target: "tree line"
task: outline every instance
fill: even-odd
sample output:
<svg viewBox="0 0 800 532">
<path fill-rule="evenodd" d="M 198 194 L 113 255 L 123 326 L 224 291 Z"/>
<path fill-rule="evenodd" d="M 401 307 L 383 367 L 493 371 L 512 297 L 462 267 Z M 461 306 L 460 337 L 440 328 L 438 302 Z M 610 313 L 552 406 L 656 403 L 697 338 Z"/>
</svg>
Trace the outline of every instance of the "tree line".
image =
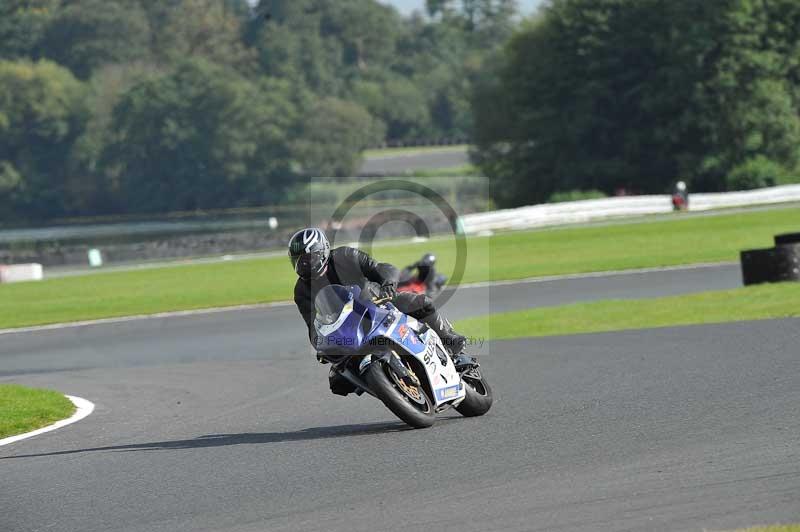
<svg viewBox="0 0 800 532">
<path fill-rule="evenodd" d="M 678 179 L 686 180 L 693 190 L 717 191 L 747 189 L 795 181 L 800 161 L 800 2 L 791 0 L 553 0 L 523 25 L 492 62 L 492 73 L 476 82 L 474 99 L 475 141 L 474 157 L 493 180 L 496 201 L 505 207 L 540 202 L 563 190 L 599 190 L 609 194 L 621 189 L 641 193 L 663 193 Z"/>
<path fill-rule="evenodd" d="M 57 217 L 125 213 L 155 213 L 280 203 L 291 186 L 307 176 L 344 176 L 354 173 L 364 147 L 419 138 L 466 137 L 472 133 L 472 88 L 484 72 L 483 64 L 509 38 L 517 21 L 515 0 L 428 0 L 426 13 L 406 17 L 376 0 L 262 0 L 253 7 L 245 0 L 3 0 L 0 4 L 0 220 L 40 220 Z"/>
<path fill-rule="evenodd" d="M 0 220 L 40 220 L 64 216 L 179 211 L 276 204 L 290 196 L 291 188 L 309 176 L 345 176 L 354 173 L 364 147 L 421 138 L 468 137 L 474 141 L 472 158 L 492 181 L 492 193 L 498 206 L 513 206 L 601 192 L 662 193 L 681 178 L 695 191 L 746 189 L 795 181 L 800 161 L 800 1 L 783 0 L 550 0 L 533 16 L 520 22 L 515 0 L 426 0 L 426 13 L 406 17 L 376 0 L 262 0 L 253 6 L 245 0 L 1 0 L 0 5 Z"/>
</svg>

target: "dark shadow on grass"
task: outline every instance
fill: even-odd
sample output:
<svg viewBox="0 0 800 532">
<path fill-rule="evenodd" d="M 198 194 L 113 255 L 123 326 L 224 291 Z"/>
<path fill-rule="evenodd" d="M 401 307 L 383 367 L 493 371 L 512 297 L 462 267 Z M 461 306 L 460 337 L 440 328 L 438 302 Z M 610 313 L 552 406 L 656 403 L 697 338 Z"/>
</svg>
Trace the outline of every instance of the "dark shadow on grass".
<svg viewBox="0 0 800 532">
<path fill-rule="evenodd" d="M 287 432 L 224 434 L 205 435 L 192 439 L 154 442 L 79 449 L 13 456 L 0 458 L 0 460 L 63 455 L 92 452 L 111 451 L 119 451 L 123 452 L 140 451 L 176 450 L 258 444 L 267 444 L 296 441 L 306 441 L 335 438 L 351 437 L 374 434 L 383 434 L 407 431 L 412 429 L 403 423 L 398 422 L 358 424 L 316 427 Z"/>
</svg>

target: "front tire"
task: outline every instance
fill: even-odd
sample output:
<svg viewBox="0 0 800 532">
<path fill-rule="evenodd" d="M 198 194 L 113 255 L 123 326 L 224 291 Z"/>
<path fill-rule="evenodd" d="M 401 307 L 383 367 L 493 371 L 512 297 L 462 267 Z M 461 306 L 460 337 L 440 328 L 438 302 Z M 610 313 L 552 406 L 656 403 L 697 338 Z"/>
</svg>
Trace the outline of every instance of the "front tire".
<svg viewBox="0 0 800 532">
<path fill-rule="evenodd" d="M 435 411 L 434 404 L 421 387 L 411 388 L 409 394 L 402 389 L 403 384 L 384 361 L 379 361 L 371 364 L 367 370 L 365 380 L 378 398 L 398 417 L 413 428 L 426 428 L 432 426 L 435 420 Z"/>
<path fill-rule="evenodd" d="M 484 415 L 491 408 L 493 401 L 493 397 L 491 388 L 477 367 L 465 372 L 462 376 L 462 381 L 465 387 L 466 392 L 466 396 L 462 402 L 454 408 L 465 417 L 472 417 Z"/>
</svg>

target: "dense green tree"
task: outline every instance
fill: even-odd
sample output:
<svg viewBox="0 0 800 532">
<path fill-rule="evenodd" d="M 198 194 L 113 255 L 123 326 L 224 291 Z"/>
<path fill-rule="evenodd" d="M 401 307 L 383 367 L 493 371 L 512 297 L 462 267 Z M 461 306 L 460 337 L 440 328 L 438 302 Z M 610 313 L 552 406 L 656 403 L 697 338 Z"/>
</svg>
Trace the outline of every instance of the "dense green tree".
<svg viewBox="0 0 800 532">
<path fill-rule="evenodd" d="M 763 157 L 787 172 L 793 172 L 798 163 L 799 131 L 798 111 L 800 103 L 800 71 L 798 67 L 800 44 L 800 5 L 796 2 L 760 0 L 729 0 L 713 11 L 706 8 L 711 22 L 707 24 L 714 37 L 713 41 L 707 37 L 703 46 L 706 77 L 698 76 L 701 80 L 697 94 L 697 114 L 700 118 L 705 140 L 697 157 L 700 170 L 694 173 L 697 183 L 708 189 L 733 188 L 727 179 L 732 169 L 750 166 L 749 162 Z M 705 27 L 695 20 L 698 30 Z M 744 183 L 739 176 L 735 183 Z"/>
<path fill-rule="evenodd" d="M 355 75 L 355 71 L 363 74 L 372 70 L 382 70 L 391 65 L 394 59 L 396 37 L 401 27 L 400 17 L 394 9 L 371 0 L 340 0 L 335 3 L 329 2 L 319 2 L 321 15 L 320 24 L 320 32 L 326 39 L 334 38 L 341 42 L 342 55 L 340 61 L 347 75 Z"/>
<path fill-rule="evenodd" d="M 60 0 L 3 0 L 0 4 L 0 59 L 11 59 L 34 58 L 38 56 L 40 40 L 50 20 L 60 4 Z"/>
<path fill-rule="evenodd" d="M 183 0 L 164 11 L 163 26 L 156 41 L 157 51 L 168 63 L 188 57 L 202 57 L 212 62 L 234 68 L 242 73 L 254 73 L 253 56 L 243 43 L 244 19 L 242 7 L 230 0 Z"/>
<path fill-rule="evenodd" d="M 122 2 L 111 0 L 82 0 L 69 3 L 57 11 L 51 20 L 43 39 L 43 53 L 49 58 L 71 69 L 75 75 L 83 79 L 89 78 L 93 70 L 105 64 L 144 60 L 149 56 L 150 30 L 145 13 L 136 2 Z"/>
<path fill-rule="evenodd" d="M 113 136 L 113 110 L 124 94 L 133 86 L 145 79 L 159 75 L 161 70 L 149 63 L 130 63 L 126 64 L 112 64 L 99 68 L 88 82 L 87 106 L 91 115 L 83 133 L 75 142 L 70 156 L 67 204 L 66 209 L 73 214 L 88 214 L 105 211 L 114 203 L 113 195 L 99 162 L 108 142 Z"/>
<path fill-rule="evenodd" d="M 427 11 L 431 17 L 437 17 L 446 23 L 460 25 L 485 47 L 490 48 L 502 43 L 507 37 L 513 26 L 513 20 L 518 11 L 517 0 L 426 0 Z"/>
<path fill-rule="evenodd" d="M 336 3 L 319 0 L 263 0 L 257 8 L 257 12 L 270 14 L 270 19 L 261 18 L 249 27 L 248 40 L 257 49 L 262 70 L 271 76 L 287 79 L 298 85 L 307 87 L 321 97 L 331 96 L 354 101 L 387 124 L 387 138 L 391 141 L 428 139 L 443 136 L 467 136 L 471 122 L 469 103 L 470 85 L 484 55 L 498 44 L 480 33 L 484 27 L 505 28 L 502 39 L 509 35 L 515 3 L 510 1 L 483 2 L 474 19 L 480 23 L 474 31 L 467 32 L 462 14 L 437 22 L 417 16 L 402 20 L 396 11 L 373 0 L 344 0 Z"/>
<path fill-rule="evenodd" d="M 342 177 L 354 175 L 361 161 L 360 153 L 367 147 L 379 143 L 385 133 L 383 124 L 371 116 L 365 109 L 354 103 L 330 98 L 325 98 L 310 106 L 301 120 L 301 128 L 295 146 L 294 152 L 304 174 L 319 177 Z"/>
<path fill-rule="evenodd" d="M 321 35 L 320 28 L 322 15 L 311 0 L 261 0 L 256 12 L 269 15 L 259 17 L 250 24 L 247 33 L 247 40 L 255 50 L 262 72 L 268 76 L 287 80 L 299 87 L 307 87 L 319 94 L 338 95 L 343 85 L 338 76 L 339 59 L 342 55 L 340 42 L 332 39 L 326 39 Z"/>
<path fill-rule="evenodd" d="M 247 0 L 0 0 L 0 59 L 22 59 L 5 78 L 6 104 L 34 109 L 26 115 L 3 109 L 1 117 L 0 195 L 4 209 L 37 217 L 122 212 L 149 212 L 277 202 L 284 198 L 284 187 L 299 175 L 323 174 L 339 176 L 356 172 L 361 150 L 370 145 L 468 136 L 472 125 L 471 86 L 484 76 L 483 63 L 509 34 L 515 20 L 513 0 L 475 0 L 444 3 L 433 17 L 420 14 L 405 18 L 385 2 L 372 0 L 261 0 L 255 5 Z M 59 134 L 33 135 L 29 126 L 38 123 L 40 111 L 54 120 L 58 100 L 64 108 Z M 43 57 L 67 69 L 57 69 L 54 63 L 29 63 Z"/>
<path fill-rule="evenodd" d="M 497 2 L 511 8 L 505 14 L 494 18 L 496 24 L 483 23 L 469 31 L 465 29 L 464 15 L 457 8 L 461 3 L 445 1 L 443 9 L 450 10 L 430 22 L 418 17 L 411 17 L 406 24 L 407 30 L 398 41 L 398 60 L 394 70 L 409 78 L 425 97 L 427 101 L 430 128 L 424 130 L 429 138 L 438 136 L 464 138 L 471 136 L 472 124 L 471 94 L 473 86 L 483 76 L 491 71 L 483 66 L 487 60 L 492 60 L 500 46 L 511 35 L 511 26 L 515 19 L 514 2 Z M 491 35 L 483 31 L 490 28 Z"/>
<path fill-rule="evenodd" d="M 395 10 L 372 0 L 343 0 L 335 2 L 316 0 L 262 0 L 257 8 L 258 12 L 271 14 L 269 18 L 259 18 L 249 29 L 249 39 L 257 50 L 262 67 L 267 75 L 286 78 L 309 87 L 318 94 L 328 96 L 342 96 L 348 79 L 377 74 L 389 69 L 394 59 L 396 36 L 402 25 L 399 16 Z"/>
<path fill-rule="evenodd" d="M 68 175 L 68 160 L 74 141 L 82 132 L 87 116 L 85 105 L 85 87 L 66 69 L 48 61 L 0 62 L 0 196 L 9 208 L 0 213 L 3 218 L 15 212 L 26 216 L 39 217 L 63 213 L 65 186 Z"/>
<path fill-rule="evenodd" d="M 133 86 L 121 99 L 115 109 L 112 129 L 116 135 L 104 154 L 103 165 L 112 180 L 111 187 L 124 202 L 116 207 L 131 211 L 158 212 L 169 210 L 190 210 L 276 202 L 293 175 L 290 141 L 287 135 L 297 120 L 288 84 L 268 79 L 256 84 L 202 60 L 189 60 L 179 65 L 169 74 L 145 80 Z"/>
<path fill-rule="evenodd" d="M 427 97 L 419 87 L 407 79 L 396 77 L 382 83 L 376 82 L 360 82 L 355 84 L 353 94 L 354 99 L 362 104 L 375 116 L 386 124 L 388 138 L 393 139 L 412 138 L 410 139 L 424 138 L 430 129 L 430 121 Z"/>
<path fill-rule="evenodd" d="M 696 188 L 725 189 L 729 172 L 759 155 L 788 170 L 798 164 L 798 109 L 796 57 L 800 19 L 800 4 L 759 0 L 717 0 L 710 2 L 643 0 L 556 0 L 512 39 L 495 70 L 496 80 L 488 79 L 477 87 L 475 97 L 477 160 L 494 179 L 498 202 L 509 205 L 543 201 L 556 190 L 599 189 L 609 193 L 619 188 L 645 192 L 662 192 L 677 178 L 691 179 Z"/>
</svg>

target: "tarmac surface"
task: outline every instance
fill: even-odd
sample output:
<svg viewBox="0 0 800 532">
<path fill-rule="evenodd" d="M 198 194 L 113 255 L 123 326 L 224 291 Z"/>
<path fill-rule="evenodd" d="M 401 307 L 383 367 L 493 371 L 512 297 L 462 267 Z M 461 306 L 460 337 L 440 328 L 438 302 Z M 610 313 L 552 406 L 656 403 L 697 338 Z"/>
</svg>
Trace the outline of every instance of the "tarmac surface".
<svg viewBox="0 0 800 532">
<path fill-rule="evenodd" d="M 287 305 L 262 309 L 136 321 L 0 336 L 0 380 L 56 389 L 94 401 L 96 412 L 73 426 L 0 448 L 0 531 L 300 531 L 437 530 L 452 531 L 573 530 L 722 530 L 762 523 L 797 521 L 800 516 L 800 355 L 800 320 L 780 320 L 492 342 L 473 346 L 495 391 L 495 405 L 485 417 L 470 419 L 445 413 L 430 430 L 410 431 L 374 398 L 332 396 L 327 389 L 327 367 L 315 363 L 296 309 Z M 648 297 L 740 286 L 738 267 L 729 266 L 459 288 L 444 307 L 452 319 L 492 312 L 594 299 Z"/>
</svg>

